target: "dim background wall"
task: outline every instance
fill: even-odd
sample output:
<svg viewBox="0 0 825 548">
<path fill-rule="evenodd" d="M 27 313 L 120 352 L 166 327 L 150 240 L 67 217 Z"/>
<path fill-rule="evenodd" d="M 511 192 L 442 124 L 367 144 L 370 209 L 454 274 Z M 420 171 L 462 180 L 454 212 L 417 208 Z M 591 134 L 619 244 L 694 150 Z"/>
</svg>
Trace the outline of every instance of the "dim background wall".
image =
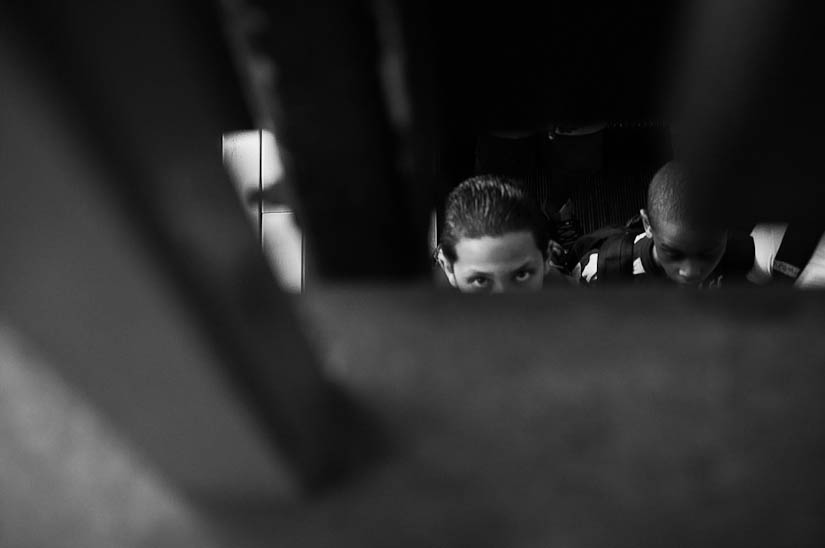
<svg viewBox="0 0 825 548">
<path fill-rule="evenodd" d="M 467 140 L 475 142 L 474 163 L 469 154 L 452 182 L 454 186 L 470 175 L 492 173 L 516 177 L 522 180 L 547 216 L 552 219 L 569 198 L 572 203 L 572 211 L 585 234 L 607 225 L 623 224 L 645 206 L 647 186 L 655 172 L 672 157 L 669 130 L 665 124 L 656 121 L 640 122 L 609 122 L 603 129 L 590 134 L 566 137 L 560 127 L 515 138 L 494 136 L 489 134 L 468 135 Z"/>
</svg>

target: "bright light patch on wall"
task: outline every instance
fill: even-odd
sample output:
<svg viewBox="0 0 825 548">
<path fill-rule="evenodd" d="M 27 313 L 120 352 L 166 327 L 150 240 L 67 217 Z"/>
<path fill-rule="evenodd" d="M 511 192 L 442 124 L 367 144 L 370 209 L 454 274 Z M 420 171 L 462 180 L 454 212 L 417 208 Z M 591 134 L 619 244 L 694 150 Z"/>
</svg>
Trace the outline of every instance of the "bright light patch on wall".
<svg viewBox="0 0 825 548">
<path fill-rule="evenodd" d="M 286 205 L 261 203 L 259 199 L 260 193 L 266 189 L 282 183 L 283 169 L 275 137 L 271 132 L 264 130 L 251 130 L 223 134 L 222 140 L 223 162 L 229 176 L 239 195 L 260 239 L 266 256 L 282 287 L 289 291 L 300 292 L 303 288 L 304 257 L 301 231 L 295 226 L 293 213 Z"/>
<path fill-rule="evenodd" d="M 280 181 L 283 175 L 283 169 L 276 141 L 274 135 L 266 130 L 249 130 L 223 134 L 222 144 L 223 162 L 229 176 L 235 187 L 246 204 L 258 208 L 255 203 L 249 204 L 248 197 L 263 189 L 276 184 Z"/>
</svg>

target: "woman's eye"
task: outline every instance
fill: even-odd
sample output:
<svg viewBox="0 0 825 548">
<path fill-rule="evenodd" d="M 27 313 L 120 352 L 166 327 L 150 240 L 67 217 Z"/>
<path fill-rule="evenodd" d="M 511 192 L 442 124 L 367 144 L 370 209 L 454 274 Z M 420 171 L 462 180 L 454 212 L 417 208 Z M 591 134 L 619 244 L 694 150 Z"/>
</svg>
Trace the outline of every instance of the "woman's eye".
<svg viewBox="0 0 825 548">
<path fill-rule="evenodd" d="M 523 270 L 518 272 L 517 272 L 515 276 L 515 280 L 519 282 L 522 282 L 526 281 L 532 277 L 533 273 L 533 271 L 527 270 Z"/>
</svg>

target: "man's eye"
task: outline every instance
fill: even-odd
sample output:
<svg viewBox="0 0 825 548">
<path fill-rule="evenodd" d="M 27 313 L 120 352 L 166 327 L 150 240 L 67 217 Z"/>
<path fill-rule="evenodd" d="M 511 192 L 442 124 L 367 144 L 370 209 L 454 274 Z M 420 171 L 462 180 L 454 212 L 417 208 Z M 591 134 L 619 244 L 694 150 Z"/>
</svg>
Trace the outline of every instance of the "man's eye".
<svg viewBox="0 0 825 548">
<path fill-rule="evenodd" d="M 515 278 L 516 282 L 522 282 L 526 281 L 532 277 L 535 271 L 529 270 L 521 270 L 516 273 Z"/>
<path fill-rule="evenodd" d="M 488 284 L 488 279 L 480 277 L 475 277 L 468 280 L 468 284 L 478 287 L 484 287 Z"/>
</svg>

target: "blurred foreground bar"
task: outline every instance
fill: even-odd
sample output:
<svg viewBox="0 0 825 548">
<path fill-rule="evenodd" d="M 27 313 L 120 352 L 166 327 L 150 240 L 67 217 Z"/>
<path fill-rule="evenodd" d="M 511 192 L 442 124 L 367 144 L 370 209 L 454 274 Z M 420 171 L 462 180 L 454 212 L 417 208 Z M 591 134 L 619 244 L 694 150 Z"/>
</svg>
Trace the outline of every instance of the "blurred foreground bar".
<svg viewBox="0 0 825 548">
<path fill-rule="evenodd" d="M 238 547 L 382 547 L 386 546 L 642 548 L 672 545 L 729 548 L 822 546 L 825 541 L 825 474 L 821 468 L 825 453 L 825 339 L 825 294 L 780 292 L 751 293 L 546 292 L 538 296 L 482 299 L 433 292 L 344 288 L 310 294 L 301 310 L 331 377 L 376 414 L 392 437 L 393 453 L 336 488 L 286 505 L 253 496 L 199 498 L 187 509 L 176 508 L 177 500 L 160 498 L 153 477 L 136 472 L 129 482 L 106 471 L 132 472 L 88 435 L 60 436 L 61 427 L 5 439 L 1 454 L 9 456 L 18 475 L 0 474 L 0 480 L 14 487 L 22 480 L 36 489 L 4 489 L 0 511 L 18 540 L 26 532 L 54 547 L 75 545 L 59 525 L 91 523 L 106 510 L 108 528 L 123 522 L 122 515 L 145 516 L 122 533 L 140 538 L 162 518 L 169 519 L 167 535 L 193 535 L 192 526 L 219 545 Z M 56 391 L 48 401 L 35 402 L 44 391 L 4 354 L 3 383 L 17 392 L 0 409 L 19 409 L 27 399 L 42 415 L 53 416 L 67 398 Z M 101 468 L 74 481 L 59 453 L 77 459 L 77 452 L 95 457 Z M 195 400 L 212 425 L 227 409 Z M 0 415 L 0 429 L 20 432 L 20 415 Z M 206 454 L 188 463 L 201 473 L 215 473 Z M 88 505 L 64 516 L 59 505 L 81 499 Z M 237 468 L 224 480 L 236 483 L 256 471 Z M 41 487 L 43 477 L 54 477 L 60 497 Z M 12 523 L 8 518 L 29 507 L 42 509 Z M 66 421 L 82 424 L 83 413 L 66 410 Z M 154 531 L 152 546 L 164 546 L 164 531 Z M 215 430 L 219 442 L 232 443 L 225 430 Z M 112 504 L 106 496 L 133 502 Z"/>
<path fill-rule="evenodd" d="M 378 31 L 371 2 L 344 3 L 328 0 L 243 1 L 223 0 L 238 55 L 246 64 L 247 95 L 257 99 L 253 111 L 260 113 L 259 126 L 274 130 L 281 150 L 287 181 L 291 186 L 297 220 L 308 241 L 317 275 L 322 280 L 358 280 L 365 281 L 425 279 L 430 269 L 427 248 L 427 221 L 432 202 L 425 198 L 432 182 L 412 179 L 408 164 L 428 159 L 404 157 L 400 145 L 405 134 L 391 124 L 386 86 L 395 85 L 405 94 L 404 82 L 383 83 L 379 71 L 383 52 L 379 45 Z"/>
<path fill-rule="evenodd" d="M 318 329 L 316 340 L 332 375 L 360 400 L 378 412 L 395 438 L 396 453 L 370 474 L 325 497 L 319 497 L 282 512 L 246 506 L 224 514 L 228 539 L 247 538 L 253 547 L 275 542 L 281 547 L 386 546 L 639 548 L 668 546 L 739 547 L 816 547 L 825 544 L 825 427 L 825 338 L 825 295 L 821 293 L 761 292 L 694 293 L 654 292 L 547 292 L 539 295 L 474 298 L 420 291 L 344 290 L 307 295 L 306 312 Z"/>
<path fill-rule="evenodd" d="M 684 21 L 682 59 L 678 66 L 679 76 L 673 91 L 680 152 L 703 173 L 708 206 L 717 208 L 717 214 L 728 222 L 746 225 L 758 221 L 799 221 L 821 227 L 825 224 L 822 207 L 825 202 L 825 187 L 822 176 L 823 128 L 825 124 L 825 81 L 816 67 L 825 65 L 825 35 L 821 31 L 820 6 L 803 2 L 782 2 L 739 0 L 700 0 L 691 4 Z"/>
<path fill-rule="evenodd" d="M 175 486 L 187 492 L 228 498 L 237 495 L 276 499 L 326 482 L 339 471 L 337 455 L 347 445 L 336 438 L 344 416 L 325 380 L 269 269 L 221 164 L 220 134 L 247 121 L 214 11 L 185 2 L 117 5 L 108 3 L 35 2 L 0 12 L 0 81 L 4 82 L 0 130 L 2 181 L 0 200 L 0 307 L 10 324 L 43 348 L 65 377 L 111 418 Z"/>
</svg>

